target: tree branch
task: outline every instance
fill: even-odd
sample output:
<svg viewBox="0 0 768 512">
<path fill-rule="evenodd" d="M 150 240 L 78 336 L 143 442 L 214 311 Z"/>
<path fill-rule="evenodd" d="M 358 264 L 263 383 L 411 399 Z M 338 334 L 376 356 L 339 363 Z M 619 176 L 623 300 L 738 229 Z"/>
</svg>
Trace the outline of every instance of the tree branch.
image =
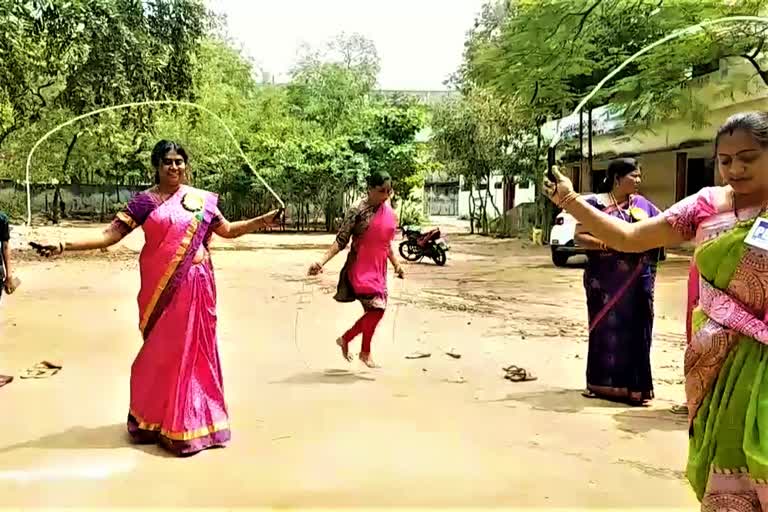
<svg viewBox="0 0 768 512">
<path fill-rule="evenodd" d="M 538 96 L 539 90 L 539 83 L 538 79 L 535 83 L 535 88 L 531 99 L 529 103 L 529 104 L 533 105 Z"/>
<path fill-rule="evenodd" d="M 54 80 L 50 80 L 49 82 L 38 87 L 37 90 L 35 94 L 39 99 L 41 102 L 43 107 L 47 107 L 47 103 L 45 99 L 42 95 L 41 93 L 43 89 L 51 86 L 54 85 L 55 81 Z"/>
<path fill-rule="evenodd" d="M 742 54 L 741 57 L 747 60 L 753 67 L 764 83 L 766 85 L 768 85 L 768 72 L 762 69 L 760 65 L 754 56 L 746 54 Z"/>
<path fill-rule="evenodd" d="M 577 31 L 573 38 L 574 40 L 579 37 L 583 29 L 587 19 L 592 12 L 604 1 L 602 0 L 595 0 L 595 2 L 588 8 L 586 10 L 581 12 L 569 13 L 562 17 L 555 28 L 553 32 L 549 37 L 551 38 L 555 36 L 567 18 L 573 16 L 580 16 L 581 18 Z"/>
</svg>

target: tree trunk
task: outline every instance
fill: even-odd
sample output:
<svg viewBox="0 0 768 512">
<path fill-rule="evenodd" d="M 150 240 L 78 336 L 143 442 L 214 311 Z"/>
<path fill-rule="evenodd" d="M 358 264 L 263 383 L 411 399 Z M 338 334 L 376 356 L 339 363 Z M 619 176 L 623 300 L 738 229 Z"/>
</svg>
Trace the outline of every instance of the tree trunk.
<svg viewBox="0 0 768 512">
<path fill-rule="evenodd" d="M 58 224 L 59 218 L 59 214 L 64 215 L 64 212 L 62 207 L 60 185 L 61 179 L 55 184 L 55 189 L 52 208 L 53 217 L 52 219 L 54 224 Z M 62 181 L 66 175 L 71 155 L 72 152 L 77 142 L 80 132 L 76 132 L 73 136 L 68 146 L 62 166 Z"/>
<path fill-rule="evenodd" d="M 104 222 L 106 217 L 105 218 L 106 200 L 106 192 L 104 186 L 101 187 L 102 193 L 102 204 L 101 211 L 100 222 Z"/>
<path fill-rule="evenodd" d="M 580 174 L 579 181 L 581 181 L 581 173 L 583 169 L 584 163 L 584 144 L 583 121 L 584 113 L 582 108 L 579 113 L 579 172 Z M 580 193 L 580 190 L 575 191 Z"/>
<path fill-rule="evenodd" d="M 56 182 L 55 186 L 53 198 L 51 208 L 51 219 L 54 224 L 58 224 L 59 220 L 59 203 L 61 195 L 60 192 L 60 184 Z"/>
<path fill-rule="evenodd" d="M 475 234 L 475 213 L 476 209 L 474 195 L 474 186 L 470 185 L 469 193 L 468 198 L 469 208 L 470 216 L 469 214 L 470 224 L 470 234 Z"/>
<path fill-rule="evenodd" d="M 593 137 L 592 114 L 592 108 L 590 107 L 588 111 L 588 168 L 590 176 L 590 180 L 592 179 L 593 163 Z"/>
</svg>

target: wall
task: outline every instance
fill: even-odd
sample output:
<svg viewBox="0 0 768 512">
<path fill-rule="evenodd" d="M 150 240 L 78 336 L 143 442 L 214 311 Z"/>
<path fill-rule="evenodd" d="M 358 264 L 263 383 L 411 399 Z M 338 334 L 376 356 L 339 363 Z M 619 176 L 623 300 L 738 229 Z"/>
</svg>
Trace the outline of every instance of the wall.
<svg viewBox="0 0 768 512">
<path fill-rule="evenodd" d="M 676 152 L 663 152 L 639 155 L 638 160 L 642 169 L 642 176 L 641 193 L 658 207 L 663 210 L 674 204 L 675 200 L 676 180 Z"/>
<path fill-rule="evenodd" d="M 676 152 L 668 152 L 650 153 L 637 156 L 638 161 L 642 169 L 642 181 L 640 192 L 662 210 L 675 203 L 676 177 Z M 582 178 L 582 192 L 586 193 L 591 192 L 589 173 L 585 168 Z M 606 170 L 611 160 L 597 160 L 593 162 L 593 170 Z"/>
<path fill-rule="evenodd" d="M 123 186 L 117 187 L 113 185 L 61 185 L 60 190 L 67 214 L 88 215 L 99 216 L 103 208 L 108 215 L 116 210 L 117 205 L 126 203 L 134 194 L 148 187 L 142 186 Z M 0 183 L 0 208 L 21 213 L 26 212 L 26 192 L 25 187 L 7 181 Z M 53 186 L 47 185 L 33 185 L 31 189 L 33 214 L 45 212 L 47 207 L 52 205 L 54 190 Z"/>
</svg>

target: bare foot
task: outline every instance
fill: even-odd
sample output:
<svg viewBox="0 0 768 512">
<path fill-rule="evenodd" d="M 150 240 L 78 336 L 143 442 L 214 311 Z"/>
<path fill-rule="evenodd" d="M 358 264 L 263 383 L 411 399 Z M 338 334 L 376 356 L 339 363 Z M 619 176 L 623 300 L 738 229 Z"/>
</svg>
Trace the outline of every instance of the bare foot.
<svg viewBox="0 0 768 512">
<path fill-rule="evenodd" d="M 371 357 L 370 353 L 360 353 L 359 357 L 360 361 L 370 368 L 380 368 L 373 360 Z"/>
<path fill-rule="evenodd" d="M 336 340 L 337 345 L 341 348 L 342 354 L 344 358 L 347 362 L 351 362 L 353 358 L 349 355 L 348 348 L 348 343 L 343 340 L 341 337 Z"/>
</svg>

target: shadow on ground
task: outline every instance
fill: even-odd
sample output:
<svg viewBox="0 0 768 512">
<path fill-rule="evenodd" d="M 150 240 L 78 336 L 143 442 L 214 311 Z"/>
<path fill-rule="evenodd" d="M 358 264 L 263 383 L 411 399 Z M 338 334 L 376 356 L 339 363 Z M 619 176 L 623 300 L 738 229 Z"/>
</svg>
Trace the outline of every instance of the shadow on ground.
<svg viewBox="0 0 768 512">
<path fill-rule="evenodd" d="M 502 398 L 490 400 L 487 402 L 518 402 L 528 404 L 533 410 L 547 411 L 563 413 L 578 413 L 589 407 L 614 408 L 627 408 L 627 405 L 602 400 L 588 399 L 581 395 L 582 390 L 564 389 L 555 389 L 524 393 L 511 393 Z"/>
<path fill-rule="evenodd" d="M 339 369 L 329 369 L 321 371 L 315 371 L 298 373 L 285 379 L 270 382 L 270 384 L 351 384 L 362 381 L 365 382 L 372 382 L 376 380 L 375 378 L 347 370 Z"/>
<path fill-rule="evenodd" d="M 125 423 L 91 427 L 76 426 L 61 432 L 41 437 L 37 439 L 0 448 L 0 455 L 20 449 L 53 449 L 72 450 L 133 448 L 151 455 L 166 458 L 175 458 L 177 457 L 156 445 L 140 445 L 132 443 L 126 429 Z"/>
<path fill-rule="evenodd" d="M 618 425 L 619 430 L 633 434 L 641 434 L 653 431 L 683 431 L 687 430 L 687 417 L 673 414 L 669 409 L 632 408 L 612 416 Z"/>
</svg>

